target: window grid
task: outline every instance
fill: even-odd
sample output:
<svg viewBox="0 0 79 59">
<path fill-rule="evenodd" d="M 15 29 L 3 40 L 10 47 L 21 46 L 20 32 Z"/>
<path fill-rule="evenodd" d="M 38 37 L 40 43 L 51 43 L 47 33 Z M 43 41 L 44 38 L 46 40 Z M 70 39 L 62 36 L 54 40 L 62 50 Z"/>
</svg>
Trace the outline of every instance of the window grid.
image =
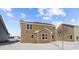
<svg viewBox="0 0 79 59">
<path fill-rule="evenodd" d="M 42 39 L 48 39 L 48 37 L 47 33 L 43 33 L 45 34 L 42 34 Z"/>
<path fill-rule="evenodd" d="M 27 24 L 27 29 L 32 29 L 32 24 Z"/>
</svg>

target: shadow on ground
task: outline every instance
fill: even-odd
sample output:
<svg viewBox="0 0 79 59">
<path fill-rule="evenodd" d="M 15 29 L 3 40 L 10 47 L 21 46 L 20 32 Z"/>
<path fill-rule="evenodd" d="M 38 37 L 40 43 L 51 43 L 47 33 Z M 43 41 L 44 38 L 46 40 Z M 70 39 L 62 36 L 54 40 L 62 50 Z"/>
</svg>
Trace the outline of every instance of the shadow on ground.
<svg viewBox="0 0 79 59">
<path fill-rule="evenodd" d="M 13 44 L 19 42 L 19 40 L 15 40 L 17 41 L 10 41 L 0 42 L 0 46 L 7 45 Z"/>
</svg>

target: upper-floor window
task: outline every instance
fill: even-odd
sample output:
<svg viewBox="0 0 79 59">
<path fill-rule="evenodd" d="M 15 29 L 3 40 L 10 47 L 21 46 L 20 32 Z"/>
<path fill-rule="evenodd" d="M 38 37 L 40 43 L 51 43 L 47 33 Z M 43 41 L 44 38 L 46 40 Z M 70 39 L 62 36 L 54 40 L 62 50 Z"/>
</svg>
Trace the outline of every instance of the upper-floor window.
<svg viewBox="0 0 79 59">
<path fill-rule="evenodd" d="M 43 33 L 42 35 L 42 39 L 48 39 L 48 34 L 47 33 Z"/>
<path fill-rule="evenodd" d="M 32 24 L 27 24 L 27 29 L 32 29 Z"/>
</svg>

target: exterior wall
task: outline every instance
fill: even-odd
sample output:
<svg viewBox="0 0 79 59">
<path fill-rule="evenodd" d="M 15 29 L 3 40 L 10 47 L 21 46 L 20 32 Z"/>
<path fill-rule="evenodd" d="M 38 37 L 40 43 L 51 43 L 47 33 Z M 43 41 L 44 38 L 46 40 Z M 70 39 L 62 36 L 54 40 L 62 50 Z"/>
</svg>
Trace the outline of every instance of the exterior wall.
<svg viewBox="0 0 79 59">
<path fill-rule="evenodd" d="M 27 25 L 28 23 L 22 20 L 20 21 L 21 27 L 21 42 L 24 43 L 22 42 L 26 43 L 27 41 L 27 43 L 38 42 L 38 43 L 43 42 L 43 40 L 42 40 L 39 42 L 36 40 L 40 40 L 40 36 L 38 36 L 41 34 L 34 34 L 34 31 L 40 30 L 44 28 L 46 28 L 50 30 L 51 31 L 53 31 L 52 35 L 55 35 L 55 27 L 54 26 L 46 25 L 33 24 L 32 25 L 32 29 L 27 29 Z M 32 33 L 34 36 L 34 38 L 31 38 Z M 54 41 L 55 41 L 55 37 L 54 39 L 51 40 Z M 37 37 L 34 35 L 38 35 Z M 49 42 L 48 40 L 47 42 Z M 45 40 L 45 42 L 46 42 L 46 41 Z"/>
<path fill-rule="evenodd" d="M 26 27 L 27 29 L 26 25 L 27 25 L 25 21 L 20 21 L 21 25 L 21 42 L 22 42 L 26 43 L 27 41 L 27 43 L 30 42 L 30 37 L 31 31 L 26 31 Z"/>
<path fill-rule="evenodd" d="M 46 28 L 52 31 L 56 29 L 51 28 L 55 26 L 49 25 L 45 25 L 35 24 L 31 25 L 33 26 L 32 30 L 34 31 L 39 30 L 45 28 Z"/>
<path fill-rule="evenodd" d="M 79 41 L 79 27 L 77 26 L 75 26 L 74 31 L 74 37 L 75 41 Z M 77 39 L 77 37 L 78 37 L 78 38 Z"/>
<path fill-rule="evenodd" d="M 52 36 L 50 32 L 46 30 L 42 31 L 38 33 L 38 42 L 41 43 L 45 43 L 52 42 L 51 38 L 52 40 L 51 36 L 52 38 Z M 42 39 L 42 35 L 43 33 L 47 33 L 48 35 L 48 39 Z"/>
<path fill-rule="evenodd" d="M 33 32 L 37 30 L 39 30 L 45 28 L 50 29 L 48 30 L 52 31 L 52 35 L 54 36 L 54 40 L 53 38 L 52 41 L 56 41 L 55 38 L 55 26 L 51 25 L 45 25 L 33 24 L 32 28 L 33 26 L 32 31 Z"/>
<path fill-rule="evenodd" d="M 0 42 L 7 41 L 9 38 L 9 36 L 4 29 L 1 22 L 0 23 Z"/>
<path fill-rule="evenodd" d="M 45 43 L 55 41 L 57 40 L 62 41 L 63 40 L 64 41 L 68 41 L 72 42 L 75 41 L 79 41 L 79 27 L 75 26 L 75 27 L 72 25 L 60 25 L 56 30 L 55 27 L 52 25 L 38 24 L 36 24 L 32 23 L 32 29 L 28 30 L 30 29 L 27 29 L 27 26 L 28 22 L 23 21 L 19 22 L 21 23 L 21 42 L 24 43 L 22 42 L 27 43 Z M 42 32 L 43 33 L 48 33 L 48 40 L 45 40 L 41 39 Z M 50 30 L 51 32 L 52 30 L 52 33 L 48 32 L 50 31 L 44 30 L 38 33 L 34 33 L 35 31 L 43 29 L 44 28 L 46 28 Z M 34 38 L 31 38 L 31 35 L 34 35 Z M 52 36 L 53 34 L 54 38 L 52 40 Z M 69 37 L 72 36 L 72 39 Z M 78 40 L 77 38 L 78 36 Z"/>
<path fill-rule="evenodd" d="M 31 43 L 38 43 L 38 36 L 37 38 L 38 34 L 34 34 L 34 38 L 31 38 Z"/>
<path fill-rule="evenodd" d="M 62 41 L 63 40 L 63 41 L 74 41 L 74 27 L 66 26 L 64 25 L 59 26 L 59 28 L 57 29 L 57 40 L 59 40 Z M 70 39 L 70 35 L 72 35 L 72 39 Z M 61 26 L 63 26 L 61 27 Z M 64 27 L 62 28 L 62 27 Z M 60 31 L 60 32 L 59 32 Z"/>
</svg>

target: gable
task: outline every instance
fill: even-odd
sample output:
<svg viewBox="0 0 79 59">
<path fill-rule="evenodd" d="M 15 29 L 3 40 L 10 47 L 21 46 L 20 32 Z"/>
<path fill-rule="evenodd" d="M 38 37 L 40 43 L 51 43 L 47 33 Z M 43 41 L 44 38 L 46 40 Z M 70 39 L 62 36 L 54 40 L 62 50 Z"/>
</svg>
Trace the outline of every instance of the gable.
<svg viewBox="0 0 79 59">
<path fill-rule="evenodd" d="M 44 29 L 36 30 L 34 33 L 44 32 L 42 31 L 47 31 L 51 33 L 53 32 L 46 28 L 42 28 Z"/>
<path fill-rule="evenodd" d="M 5 25 L 1 15 L 0 16 L 0 24 L 3 28 L 8 35 L 9 33 Z"/>
</svg>

